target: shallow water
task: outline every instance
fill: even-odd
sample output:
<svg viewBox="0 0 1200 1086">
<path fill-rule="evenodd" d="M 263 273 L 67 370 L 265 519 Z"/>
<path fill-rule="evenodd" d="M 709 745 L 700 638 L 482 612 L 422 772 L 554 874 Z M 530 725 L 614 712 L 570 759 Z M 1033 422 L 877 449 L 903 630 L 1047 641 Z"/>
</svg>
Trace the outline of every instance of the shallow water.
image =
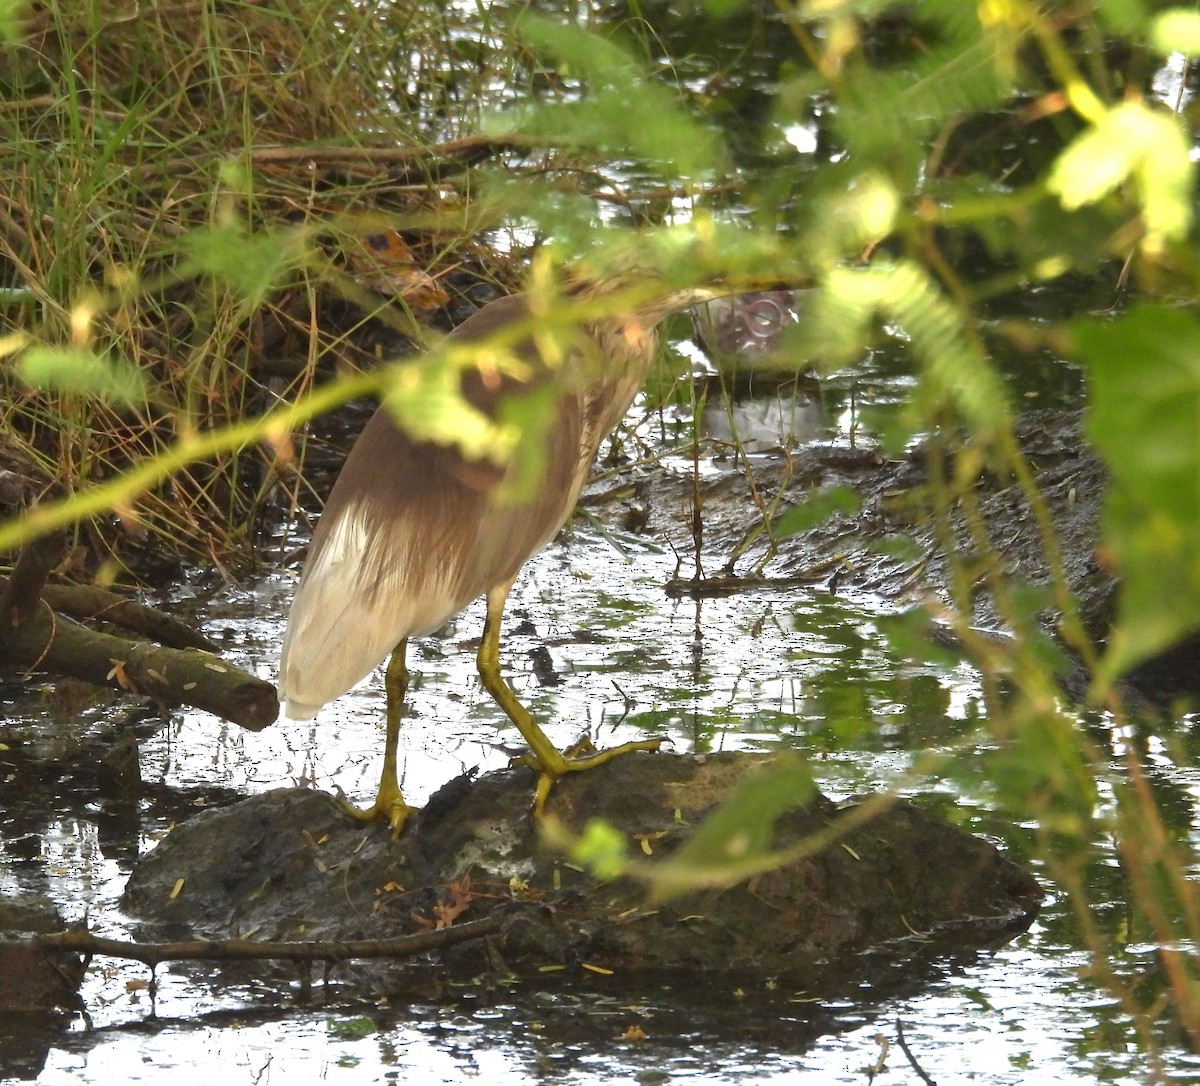
<svg viewBox="0 0 1200 1086">
<path fill-rule="evenodd" d="M 498 1084 L 561 1079 L 584 1083 L 665 1082 L 907 1083 L 919 1080 L 898 1043 L 898 1023 L 921 1072 L 938 1083 L 1138 1082 L 1152 1070 L 1111 995 L 1083 978 L 1087 954 L 1068 905 L 1048 885 L 1045 910 L 1029 931 L 998 951 L 945 962 L 918 990 L 864 991 L 857 997 L 821 1003 L 762 978 L 681 985 L 584 973 L 448 990 L 412 1006 L 389 1007 L 318 989 L 304 1005 L 297 982 L 255 982 L 198 966 L 164 966 L 151 1002 L 144 967 L 109 961 L 93 962 L 83 988 L 87 1013 L 45 1025 L 0 1020 L 0 1082 L 206 1084 L 328 1081 L 457 1083 L 476 1078 Z M 990 741 L 971 728 L 980 707 L 977 678 L 968 667 L 913 666 L 891 655 L 878 628 L 878 601 L 765 591 L 699 602 L 669 600 L 661 589 L 676 561 L 649 541 L 627 541 L 623 558 L 594 529 L 579 523 L 531 563 L 509 606 L 505 661 L 515 686 L 555 740 L 565 746 L 586 730 L 604 744 L 664 732 L 677 750 L 797 748 L 812 757 L 823 789 L 835 797 L 882 786 L 921 795 L 1022 858 L 1033 830 L 992 818 L 985 789 L 964 774 L 930 776 L 915 768 L 928 752 L 948 752 L 967 768 Z M 44 891 L 70 920 L 116 936 L 132 932 L 116 904 L 133 861 L 190 810 L 237 795 L 303 782 L 369 799 L 382 757 L 382 701 L 377 678 L 306 725 L 283 722 L 256 736 L 197 712 L 180 712 L 142 744 L 142 770 L 153 797 L 138 804 L 102 799 L 87 773 L 33 781 L 19 779 L 0 750 L 0 892 Z M 474 679 L 473 654 L 481 623 L 479 606 L 412 650 L 415 678 L 401 752 L 406 796 L 417 804 L 466 767 L 500 767 L 520 744 Z M 283 572 L 214 592 L 197 589 L 192 609 L 231 659 L 270 679 L 295 575 Z M 829 412 L 842 441 L 861 427 L 855 405 L 884 408 L 901 399 L 910 364 L 900 353 L 839 374 Z M 1038 406 L 1079 402 L 1080 374 L 1056 359 L 1015 355 L 998 361 L 1024 401 Z M 44 727 L 57 715 L 35 682 L 0 684 L 6 724 Z M 1119 925 L 1127 906 L 1114 857 L 1101 852 L 1091 888 L 1097 912 Z M 734 58 L 721 68 L 768 92 L 777 71 L 733 36 L 710 42 Z M 1198 1058 L 1168 1044 L 1163 1077 L 1200 1082 Z M 1131 944 L 1115 966 L 1129 975 L 1154 975 L 1154 948 Z M 1066 312 L 1089 306 L 1077 296 L 1047 299 L 1048 286 L 1021 295 L 1030 305 Z M 1184 794 L 1200 795 L 1200 781 L 1164 760 L 1162 774 Z M 663 37 L 685 80 L 695 44 Z M 861 723 L 850 736 L 830 729 L 834 718 Z M 467 19 L 491 5 L 453 4 Z M 100 722 L 126 710 L 121 705 L 91 713 Z M 70 749 L 73 720 L 59 743 Z"/>
<path fill-rule="evenodd" d="M 458 1082 L 479 1076 L 497 1084 L 569 1076 L 578 1082 L 864 1082 L 882 1060 L 876 1082 L 915 1080 L 897 1040 L 897 1022 L 920 1069 L 938 1082 L 1136 1081 L 1140 1060 L 1121 1015 L 1104 992 L 1077 979 L 1086 960 L 1070 913 L 1052 896 L 1031 930 L 998 951 L 897 970 L 896 982 L 821 1001 L 764 977 L 629 980 L 581 971 L 445 989 L 412 1006 L 388 1007 L 318 984 L 306 1003 L 294 973 L 260 981 L 195 964 L 161 967 L 152 1001 L 142 966 L 108 960 L 94 962 L 83 985 L 87 1011 L 40 1032 L 0 1021 L 0 1081 L 193 1083 L 338 1080 Z M 677 571 L 678 558 L 649 537 L 613 535 L 578 517 L 561 537 L 530 562 L 513 593 L 506 616 L 503 661 L 520 696 L 561 747 L 588 733 L 600 746 L 660 733 L 679 751 L 795 748 L 813 759 L 821 788 L 835 798 L 884 787 L 914 794 L 1022 858 L 1031 830 L 997 822 L 969 775 L 930 776 L 928 755 L 949 754 L 961 770 L 990 742 L 973 727 L 982 710 L 976 673 L 967 665 L 912 664 L 892 653 L 878 623 L 890 610 L 881 600 L 835 596 L 823 589 L 753 591 L 701 601 L 670 599 L 662 587 Z M 275 787 L 306 784 L 369 801 L 381 763 L 383 698 L 378 674 L 307 724 L 286 721 L 252 734 L 197 711 L 179 711 L 140 744 L 147 798 L 138 803 L 101 798 L 87 772 L 49 781 L 24 779 L 0 766 L 0 889 L 46 892 L 70 920 L 115 937 L 134 933 L 116 905 L 131 864 L 177 821 L 203 806 Z M 480 688 L 473 667 L 483 608 L 480 603 L 409 651 L 413 679 L 399 753 L 405 795 L 416 806 L 462 770 L 500 768 L 521 746 L 519 736 Z M 160 602 L 202 626 L 230 660 L 270 680 L 297 571 L 288 569 L 239 585 L 175 585 Z M 65 714 L 35 684 L 9 684 L 8 723 L 54 730 L 60 750 L 70 752 L 74 735 L 126 711 L 121 704 Z M 857 408 L 865 388 L 876 405 L 899 402 L 903 384 L 865 368 L 826 384 L 824 398 L 831 429 L 820 439 L 846 442 L 862 430 Z M 671 417 L 652 417 L 637 426 L 648 444 L 672 431 Z M 685 450 L 653 470 L 689 471 L 693 460 Z M 1186 1077 L 1191 1061 L 1178 1051 L 1173 1069 Z M 1120 909 L 1119 886 L 1099 906 Z M 701 470 L 721 470 L 704 455 Z"/>
<path fill-rule="evenodd" d="M 111 960 L 93 963 L 82 992 L 88 1009 L 42 1036 L 0 1037 L 3 1081 L 194 1083 L 338 1080 L 458 1082 L 476 1076 L 499 1084 L 570 1075 L 573 1082 L 863 1082 L 882 1057 L 878 1082 L 915 1080 L 897 1040 L 897 1021 L 921 1070 L 938 1082 L 1138 1081 L 1143 1068 L 1128 1027 L 1108 995 L 1078 978 L 1086 960 L 1071 914 L 1053 895 L 1030 931 L 994 953 L 969 954 L 837 1001 L 819 1000 L 766 978 L 627 980 L 582 972 L 447 989 L 411 1006 L 389 1008 L 319 985 L 305 1005 L 296 979 L 250 980 L 203 966 L 163 966 L 152 1002 L 145 968 Z M 555 741 L 566 746 L 585 731 L 604 745 L 659 732 L 678 750 L 773 749 L 782 743 L 809 754 L 823 789 L 835 798 L 883 786 L 921 795 L 1022 857 L 1030 830 L 992 819 L 983 796 L 955 780 L 921 774 L 917 763 L 930 752 L 952 752 L 961 767 L 989 742 L 971 729 L 981 708 L 976 677 L 968 666 L 915 665 L 895 658 L 876 624 L 884 610 L 875 600 L 836 598 L 821 590 L 751 592 L 702 602 L 669 600 L 661 586 L 676 572 L 676 558 L 649 540 L 623 537 L 620 554 L 595 526 L 581 520 L 530 564 L 514 592 L 506 622 L 505 661 L 514 685 Z M 306 724 L 283 721 L 257 735 L 186 710 L 142 744 L 142 770 L 152 796 L 139 804 L 101 799 L 86 778 L 30 783 L 8 774 L 0 801 L 0 891 L 38 890 L 55 899 L 70 922 L 86 919 L 100 934 L 131 934 L 116 904 L 133 860 L 193 808 L 239 794 L 303 782 L 369 800 L 382 756 L 382 697 L 377 676 Z M 400 754 L 406 796 L 417 804 L 464 769 L 502 767 L 520 739 L 478 686 L 473 653 L 483 618 L 478 604 L 411 653 L 414 680 Z M 279 572 L 184 601 L 232 660 L 270 679 L 295 574 Z M 10 686 L 9 721 L 45 721 L 53 714 L 36 688 Z M 1121 910 L 1120 886 L 1097 887 L 1097 907 Z M 1180 1078 L 1200 1069 L 1181 1050 L 1169 1056 Z M 851 735 L 829 729 L 830 719 L 860 721 Z"/>
</svg>

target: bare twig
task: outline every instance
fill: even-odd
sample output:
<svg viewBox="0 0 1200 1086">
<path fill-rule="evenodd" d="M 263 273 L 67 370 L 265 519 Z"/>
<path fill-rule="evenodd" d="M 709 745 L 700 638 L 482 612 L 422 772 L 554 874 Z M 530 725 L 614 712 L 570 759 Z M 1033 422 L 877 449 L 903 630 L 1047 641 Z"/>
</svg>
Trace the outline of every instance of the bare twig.
<svg viewBox="0 0 1200 1086">
<path fill-rule="evenodd" d="M 669 598 L 695 598 L 720 597 L 760 589 L 788 589 L 813 584 L 823 579 L 831 569 L 841 568 L 844 560 L 838 556 L 815 564 L 800 574 L 776 577 L 760 575 L 722 575 L 700 579 L 673 577 L 663 585 L 664 591 Z"/>
<path fill-rule="evenodd" d="M 193 960 L 222 961 L 275 960 L 334 962 L 357 958 L 406 958 L 447 946 L 479 939 L 500 932 L 508 922 L 509 915 L 492 915 L 482 919 L 389 939 L 276 942 L 239 939 L 219 940 L 198 940 L 163 943 L 139 943 L 98 936 L 83 928 L 35 936 L 31 942 L 42 948 L 130 959 L 154 966 L 166 961 Z"/>
<path fill-rule="evenodd" d="M 920 1067 L 908 1046 L 905 1039 L 902 1020 L 897 1017 L 897 1042 L 909 1063 L 920 1079 L 929 1086 L 936 1086 L 935 1081 Z"/>
</svg>

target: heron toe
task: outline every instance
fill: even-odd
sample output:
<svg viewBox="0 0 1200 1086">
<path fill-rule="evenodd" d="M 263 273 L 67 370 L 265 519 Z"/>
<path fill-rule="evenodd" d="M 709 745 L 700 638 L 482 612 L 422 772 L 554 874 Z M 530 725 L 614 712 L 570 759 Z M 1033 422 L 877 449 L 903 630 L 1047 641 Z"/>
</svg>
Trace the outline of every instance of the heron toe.
<svg viewBox="0 0 1200 1086">
<path fill-rule="evenodd" d="M 515 760 L 532 768 L 539 774 L 532 807 L 534 817 L 541 817 L 551 790 L 558 779 L 568 773 L 590 770 L 599 767 L 620 756 L 641 751 L 653 752 L 659 750 L 664 739 L 659 738 L 635 741 L 598 751 L 589 739 L 585 738 L 564 753 L 553 750 L 553 757 L 530 754 Z"/>
<path fill-rule="evenodd" d="M 353 818 L 365 822 L 387 822 L 392 840 L 398 839 L 412 810 L 404 800 L 398 785 L 394 782 L 386 779 L 381 782 L 374 804 L 367 808 L 358 808 L 339 792 L 338 805 L 344 813 Z"/>
</svg>

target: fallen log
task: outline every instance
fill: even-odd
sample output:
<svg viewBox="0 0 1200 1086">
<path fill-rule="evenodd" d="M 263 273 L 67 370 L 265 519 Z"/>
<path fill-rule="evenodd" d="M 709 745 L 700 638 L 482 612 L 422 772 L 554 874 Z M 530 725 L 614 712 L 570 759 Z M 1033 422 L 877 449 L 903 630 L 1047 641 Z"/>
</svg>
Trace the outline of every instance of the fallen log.
<svg viewBox="0 0 1200 1086">
<path fill-rule="evenodd" d="M 84 622 L 101 621 L 141 635 L 160 644 L 175 648 L 194 648 L 216 653 L 217 646 L 193 626 L 161 611 L 114 592 L 91 585 L 46 584 L 41 596 L 55 611 Z M 0 586 L 6 578 L 0 577 Z"/>
<path fill-rule="evenodd" d="M 215 653 L 218 646 L 191 625 L 161 611 L 115 592 L 92 585 L 47 583 L 42 590 L 41 597 L 56 612 L 84 622 L 101 621 L 144 636 L 160 644 L 176 648 L 196 648 Z M 0 594 L 7 588 L 10 578 L 0 574 Z"/>
<path fill-rule="evenodd" d="M 22 624 L 36 612 L 48 576 L 63 554 L 65 543 L 61 534 L 55 533 L 35 540 L 22 550 L 11 576 L 0 591 L 0 648 L 6 644 L 10 630 Z"/>
<path fill-rule="evenodd" d="M 197 649 L 175 649 L 92 630 L 56 612 L 44 603 L 29 619 L 8 630 L 0 660 L 66 675 L 131 694 L 148 696 L 164 706 L 184 704 L 199 708 L 252 731 L 260 731 L 277 720 L 279 708 L 275 686 L 210 653 Z"/>
<path fill-rule="evenodd" d="M 54 609 L 54 600 L 63 600 L 63 593 L 52 591 L 45 581 L 62 551 L 62 540 L 48 535 L 24 548 L 10 576 L 0 584 L 0 663 L 18 664 L 30 670 L 42 669 L 133 694 L 147 695 L 163 706 L 187 704 L 204 710 L 247 729 L 258 732 L 275 721 L 280 711 L 275 687 L 206 651 L 196 643 L 210 644 L 199 635 L 188 638 L 183 625 L 163 615 L 152 621 L 156 612 L 107 593 L 91 596 L 91 604 L 100 603 L 103 618 L 117 618 L 144 630 L 152 629 L 190 647 L 178 648 L 129 639 L 86 627 Z M 89 595 L 69 593 L 68 605 L 82 608 Z"/>
</svg>

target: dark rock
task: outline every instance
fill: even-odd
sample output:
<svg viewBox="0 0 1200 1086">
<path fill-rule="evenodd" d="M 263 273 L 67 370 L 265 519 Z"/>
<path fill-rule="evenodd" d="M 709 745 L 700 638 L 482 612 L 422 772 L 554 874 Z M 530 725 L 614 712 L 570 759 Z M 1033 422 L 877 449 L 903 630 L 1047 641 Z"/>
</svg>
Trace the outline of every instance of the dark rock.
<svg viewBox="0 0 1200 1086">
<path fill-rule="evenodd" d="M 102 754 L 98 768 L 99 787 L 102 794 L 116 799 L 135 800 L 142 795 L 142 779 L 139 747 L 136 736 L 130 732 L 125 732 Z"/>
<path fill-rule="evenodd" d="M 325 794 L 296 789 L 276 791 L 197 816 L 176 829 L 135 868 L 121 904 L 125 910 L 149 921 L 148 936 L 245 937 L 266 940 L 386 938 L 505 910 L 513 917 L 504 937 L 485 946 L 466 944 L 443 951 L 441 965 L 475 971 L 503 964 L 518 972 L 586 962 L 606 969 L 803 975 L 810 991 L 823 970 L 834 969 L 841 980 L 879 947 L 997 945 L 1029 925 L 1042 895 L 1036 881 L 987 843 L 959 831 L 910 803 L 897 802 L 813 856 L 730 889 L 704 890 L 666 904 L 648 904 L 645 886 L 626 879 L 602 883 L 543 847 L 528 815 L 532 778 L 527 770 L 507 770 L 451 782 L 393 843 L 382 826 L 354 823 Z M 697 757 L 660 754 L 625 756 L 597 770 L 566 776 L 553 791 L 547 811 L 574 833 L 594 816 L 650 845 L 655 857 L 668 857 L 739 783 L 768 759 L 742 753 Z M 848 811 L 819 796 L 776 821 L 774 847 L 786 848 L 846 817 Z M 386 980 L 372 972 L 372 984 L 400 985 L 404 977 L 394 971 Z"/>
<path fill-rule="evenodd" d="M 0 931 L 16 933 L 48 933 L 64 930 L 64 921 L 57 907 L 50 899 L 38 894 L 20 894 L 0 897 Z"/>
</svg>

